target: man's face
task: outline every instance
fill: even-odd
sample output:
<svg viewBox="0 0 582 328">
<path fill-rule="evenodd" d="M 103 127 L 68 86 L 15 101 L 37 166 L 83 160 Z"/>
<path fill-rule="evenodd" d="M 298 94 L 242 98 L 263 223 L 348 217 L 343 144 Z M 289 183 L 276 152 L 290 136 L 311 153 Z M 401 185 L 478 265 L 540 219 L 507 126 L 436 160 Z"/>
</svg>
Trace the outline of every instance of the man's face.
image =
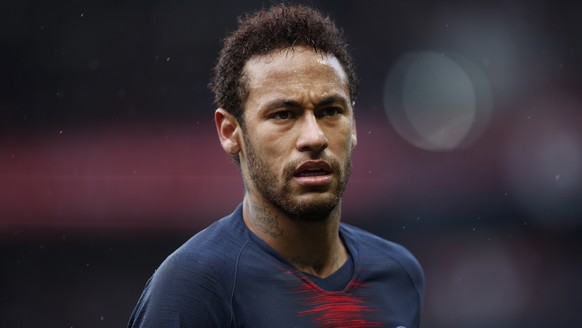
<svg viewBox="0 0 582 328">
<path fill-rule="evenodd" d="M 244 70 L 248 91 L 244 115 L 243 146 L 240 154 L 243 177 L 251 196 L 263 198 L 290 216 L 307 220 L 324 219 L 338 206 L 350 174 L 351 164 L 351 150 L 356 144 L 355 122 L 349 96 L 347 76 L 335 56 L 322 54 L 305 47 L 297 47 L 293 49 L 286 49 L 255 57 L 248 61 Z"/>
</svg>

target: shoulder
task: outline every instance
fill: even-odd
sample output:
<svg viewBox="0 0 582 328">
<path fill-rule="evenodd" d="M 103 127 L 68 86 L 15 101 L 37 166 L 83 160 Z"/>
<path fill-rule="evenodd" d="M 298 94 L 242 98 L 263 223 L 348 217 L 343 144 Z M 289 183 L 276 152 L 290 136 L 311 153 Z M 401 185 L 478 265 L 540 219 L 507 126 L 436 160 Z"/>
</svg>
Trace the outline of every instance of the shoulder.
<svg viewBox="0 0 582 328">
<path fill-rule="evenodd" d="M 195 235 L 165 259 L 149 280 L 143 293 L 133 313 L 130 325 L 137 327 L 157 327 L 159 323 L 164 327 L 175 327 L 169 323 L 190 323 L 199 327 L 212 326 L 222 326 L 230 320 L 231 295 L 234 284 L 237 259 L 246 242 L 243 234 L 237 234 L 236 227 L 236 217 L 230 216 L 218 221 Z"/>
<path fill-rule="evenodd" d="M 342 224 L 341 228 L 343 233 L 351 239 L 361 256 L 370 256 L 376 258 L 387 258 L 397 263 L 406 273 L 410 278 L 421 296 L 424 290 L 424 273 L 421 265 L 415 256 L 405 247 L 392 241 L 387 240 L 360 228 L 347 224 Z"/>
<path fill-rule="evenodd" d="M 237 224 L 236 217 L 230 216 L 219 220 L 195 235 L 174 252 L 166 258 L 155 273 L 152 279 L 161 281 L 170 280 L 172 284 L 178 283 L 183 287 L 192 284 L 198 284 L 203 280 L 207 287 L 213 290 L 228 289 L 229 283 L 233 278 L 237 257 L 247 241 L 242 233 L 238 233 L 236 229 Z"/>
<path fill-rule="evenodd" d="M 347 235 L 357 244 L 359 249 L 365 248 L 372 251 L 380 252 L 385 256 L 387 255 L 408 262 L 412 261 L 418 263 L 416 259 L 408 249 L 401 245 L 392 241 L 385 239 L 363 229 L 347 224 L 342 224 L 341 227 L 343 233 Z"/>
<path fill-rule="evenodd" d="M 192 237 L 166 259 L 167 262 L 193 268 L 207 265 L 220 266 L 228 265 L 236 258 L 237 254 L 248 240 L 242 228 L 242 220 L 235 216 L 228 216 L 212 224 Z"/>
<path fill-rule="evenodd" d="M 228 230 L 223 222 L 219 221 L 198 233 L 190 239 L 165 259 L 154 275 L 154 278 L 166 276 L 171 276 L 178 279 L 182 274 L 190 280 L 197 276 L 211 276 L 213 280 L 221 278 L 226 278 L 229 272 L 229 266 L 234 265 L 238 252 L 244 243 L 240 236 L 235 236 Z"/>
</svg>

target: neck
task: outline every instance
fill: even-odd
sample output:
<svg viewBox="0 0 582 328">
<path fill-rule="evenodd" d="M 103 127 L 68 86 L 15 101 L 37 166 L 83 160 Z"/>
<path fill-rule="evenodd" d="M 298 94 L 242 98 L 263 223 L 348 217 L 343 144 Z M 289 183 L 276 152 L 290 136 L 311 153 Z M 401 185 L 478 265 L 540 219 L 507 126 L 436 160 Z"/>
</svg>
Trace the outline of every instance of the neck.
<svg viewBox="0 0 582 328">
<path fill-rule="evenodd" d="M 244 200 L 243 209 L 244 222 L 251 231 L 268 244 L 298 269 L 320 277 L 328 276 L 337 270 L 347 259 L 347 251 L 339 235 L 340 205 L 327 217 L 317 221 L 308 221 L 287 216 L 271 204 L 254 200 L 247 195 Z"/>
</svg>

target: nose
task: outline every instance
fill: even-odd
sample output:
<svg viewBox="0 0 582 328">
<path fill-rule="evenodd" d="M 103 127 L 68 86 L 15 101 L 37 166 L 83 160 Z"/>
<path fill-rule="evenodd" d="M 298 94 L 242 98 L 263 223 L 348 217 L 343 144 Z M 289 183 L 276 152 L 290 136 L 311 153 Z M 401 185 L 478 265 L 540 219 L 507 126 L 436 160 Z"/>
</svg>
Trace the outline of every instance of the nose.
<svg viewBox="0 0 582 328">
<path fill-rule="evenodd" d="M 306 112 L 302 121 L 301 119 L 300 126 L 299 135 L 297 139 L 297 149 L 300 151 L 309 151 L 319 153 L 326 149 L 328 145 L 328 141 L 326 136 L 324 132 L 321 128 L 317 119 L 314 114 L 310 112 Z"/>
</svg>

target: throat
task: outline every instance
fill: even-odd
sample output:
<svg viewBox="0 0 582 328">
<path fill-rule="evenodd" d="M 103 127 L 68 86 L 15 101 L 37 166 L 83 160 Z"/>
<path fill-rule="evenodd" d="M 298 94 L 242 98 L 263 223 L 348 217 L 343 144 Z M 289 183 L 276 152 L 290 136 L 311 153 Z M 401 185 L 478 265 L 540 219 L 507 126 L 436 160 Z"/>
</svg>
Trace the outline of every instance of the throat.
<svg viewBox="0 0 582 328">
<path fill-rule="evenodd" d="M 332 274 L 345 264 L 349 256 L 349 254 L 341 241 L 339 241 L 335 248 L 328 253 L 321 256 L 314 256 L 312 252 L 308 252 L 309 248 L 300 255 L 296 255 L 289 257 L 287 257 L 295 268 L 303 272 L 322 278 L 324 278 Z M 310 248 L 314 250 L 318 248 Z"/>
<path fill-rule="evenodd" d="M 333 215 L 327 215 L 325 220 L 317 220 L 317 221 L 293 218 L 275 207 L 262 205 L 252 200 L 246 195 L 243 209 L 243 219 L 247 227 L 259 238 L 264 241 L 298 270 L 320 277 L 327 277 L 344 264 L 348 256 L 347 250 L 339 234 L 339 215 L 338 208 L 332 211 Z"/>
<path fill-rule="evenodd" d="M 309 272 L 303 272 L 310 280 L 323 290 L 328 291 L 339 291 L 344 290 L 352 279 L 354 271 L 354 264 L 352 257 L 348 255 L 346 262 L 339 268 L 328 276 L 322 277 L 308 273 Z"/>
<path fill-rule="evenodd" d="M 291 259 L 292 264 L 299 270 L 301 271 L 320 278 L 325 278 L 331 275 L 337 271 L 341 267 L 346 263 L 347 257 L 345 258 L 335 257 L 326 262 L 317 260 L 311 261 L 303 257 L 296 256 Z"/>
</svg>

